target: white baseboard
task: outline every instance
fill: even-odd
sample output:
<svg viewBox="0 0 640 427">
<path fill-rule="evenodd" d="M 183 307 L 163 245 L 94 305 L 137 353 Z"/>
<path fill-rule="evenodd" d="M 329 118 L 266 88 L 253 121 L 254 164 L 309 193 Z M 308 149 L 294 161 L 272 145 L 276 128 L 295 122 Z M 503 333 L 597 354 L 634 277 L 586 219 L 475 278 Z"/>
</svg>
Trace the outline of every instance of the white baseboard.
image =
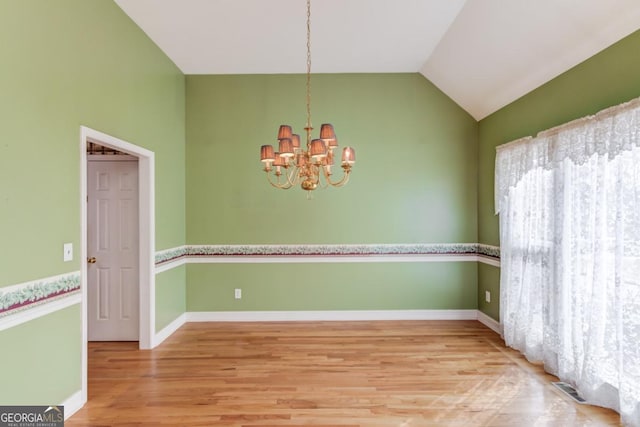
<svg viewBox="0 0 640 427">
<path fill-rule="evenodd" d="M 410 320 L 477 320 L 477 310 L 471 310 L 360 310 L 338 311 L 231 311 L 209 312 L 186 312 L 186 322 L 250 322 L 273 321 L 355 321 Z"/>
<path fill-rule="evenodd" d="M 499 334 L 502 334 L 502 327 L 500 323 L 484 313 L 479 310 L 477 310 L 477 320 L 494 331 Z"/>
<path fill-rule="evenodd" d="M 77 412 L 86 403 L 82 397 L 82 391 L 78 391 L 72 395 L 64 401 L 61 405 L 64 406 L 64 412 L 65 420 L 67 419 Z"/>
<path fill-rule="evenodd" d="M 165 340 L 181 327 L 186 321 L 188 313 L 183 313 L 174 320 L 160 331 L 156 333 L 153 339 L 152 348 L 154 348 Z"/>
<path fill-rule="evenodd" d="M 153 345 L 154 349 L 186 323 L 191 322 L 264 322 L 303 321 L 378 321 L 401 320 L 477 320 L 498 333 L 501 332 L 500 324 L 485 314 L 475 309 L 466 310 L 359 310 L 319 311 L 229 311 L 207 312 L 187 312 L 181 315 L 155 335 Z"/>
</svg>

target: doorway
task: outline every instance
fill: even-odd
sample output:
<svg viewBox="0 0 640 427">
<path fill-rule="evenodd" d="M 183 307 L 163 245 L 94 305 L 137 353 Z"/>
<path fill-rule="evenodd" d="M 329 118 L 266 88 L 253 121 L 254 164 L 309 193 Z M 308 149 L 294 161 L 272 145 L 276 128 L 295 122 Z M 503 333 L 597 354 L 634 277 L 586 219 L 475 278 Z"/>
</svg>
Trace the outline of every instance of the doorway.
<svg viewBox="0 0 640 427">
<path fill-rule="evenodd" d="M 88 313 L 88 251 L 87 233 L 88 221 L 87 199 L 88 177 L 88 165 L 87 144 L 93 144 L 120 152 L 131 156 L 137 160 L 138 202 L 138 230 L 137 234 L 138 252 L 138 282 L 139 286 L 138 299 L 138 340 L 140 349 L 149 349 L 154 347 L 155 329 L 155 265 L 154 261 L 155 237 L 154 154 L 153 152 L 120 139 L 84 126 L 80 126 L 80 179 L 81 189 L 80 193 L 81 221 L 81 283 L 82 305 L 82 398 L 83 404 L 87 399 L 87 371 Z"/>
<path fill-rule="evenodd" d="M 138 161 L 137 157 L 128 155 L 90 142 L 87 147 L 87 283 L 88 303 L 87 308 L 89 341 L 138 341 L 139 337 L 139 222 Z"/>
</svg>

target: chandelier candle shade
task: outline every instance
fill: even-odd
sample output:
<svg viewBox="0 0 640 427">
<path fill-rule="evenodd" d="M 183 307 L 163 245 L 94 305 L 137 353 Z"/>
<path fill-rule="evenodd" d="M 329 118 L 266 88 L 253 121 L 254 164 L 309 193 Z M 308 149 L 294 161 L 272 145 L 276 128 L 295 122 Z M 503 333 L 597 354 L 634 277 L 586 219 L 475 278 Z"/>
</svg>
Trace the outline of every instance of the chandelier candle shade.
<svg viewBox="0 0 640 427">
<path fill-rule="evenodd" d="M 293 133 L 292 127 L 288 125 L 281 125 L 278 131 L 278 151 L 271 145 L 262 145 L 260 153 L 260 158 L 270 184 L 278 189 L 288 189 L 299 184 L 303 190 L 312 191 L 319 187 L 341 187 L 348 182 L 352 167 L 355 162 L 355 150 L 351 147 L 344 147 L 342 151 L 341 166 L 343 170 L 342 179 L 332 180 L 332 167 L 335 163 L 334 153 L 338 148 L 338 143 L 332 124 L 321 124 L 319 139 L 311 139 L 311 132 L 313 128 L 311 124 L 311 64 L 310 21 L 311 13 L 310 0 L 307 0 L 307 52 L 306 95 L 307 122 L 304 128 L 306 135 L 306 147 L 302 147 L 299 135 Z"/>
</svg>

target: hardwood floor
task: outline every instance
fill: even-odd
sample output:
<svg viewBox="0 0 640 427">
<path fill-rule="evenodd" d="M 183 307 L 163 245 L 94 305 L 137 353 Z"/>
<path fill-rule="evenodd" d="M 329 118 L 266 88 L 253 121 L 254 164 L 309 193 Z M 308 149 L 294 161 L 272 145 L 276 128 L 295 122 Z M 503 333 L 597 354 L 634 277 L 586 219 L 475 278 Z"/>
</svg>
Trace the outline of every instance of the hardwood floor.
<svg viewBox="0 0 640 427">
<path fill-rule="evenodd" d="M 613 411 L 575 403 L 555 389 L 550 383 L 555 377 L 545 374 L 540 367 L 529 364 L 519 353 L 506 348 L 498 335 L 476 321 L 395 321 L 387 322 L 195 323 L 188 323 L 153 351 L 137 351 L 137 343 L 89 343 L 89 402 L 66 422 L 65 426 L 158 425 L 194 426 L 290 426 L 294 425 L 335 426 L 591 426 L 619 425 L 619 415 Z"/>
</svg>

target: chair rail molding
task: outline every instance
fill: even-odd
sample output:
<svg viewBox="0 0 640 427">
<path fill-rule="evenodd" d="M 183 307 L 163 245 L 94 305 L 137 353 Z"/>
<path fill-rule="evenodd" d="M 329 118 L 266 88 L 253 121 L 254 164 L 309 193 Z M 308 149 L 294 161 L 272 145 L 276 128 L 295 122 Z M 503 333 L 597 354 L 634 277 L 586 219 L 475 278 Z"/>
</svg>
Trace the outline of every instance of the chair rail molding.
<svg viewBox="0 0 640 427">
<path fill-rule="evenodd" d="M 327 263 L 346 262 L 351 263 L 374 262 L 479 262 L 500 267 L 500 251 L 499 247 L 475 243 L 413 243 L 411 244 L 384 244 L 292 245 L 184 245 L 156 252 L 156 273 L 160 273 L 187 263 L 312 263 L 316 262 Z"/>
</svg>

